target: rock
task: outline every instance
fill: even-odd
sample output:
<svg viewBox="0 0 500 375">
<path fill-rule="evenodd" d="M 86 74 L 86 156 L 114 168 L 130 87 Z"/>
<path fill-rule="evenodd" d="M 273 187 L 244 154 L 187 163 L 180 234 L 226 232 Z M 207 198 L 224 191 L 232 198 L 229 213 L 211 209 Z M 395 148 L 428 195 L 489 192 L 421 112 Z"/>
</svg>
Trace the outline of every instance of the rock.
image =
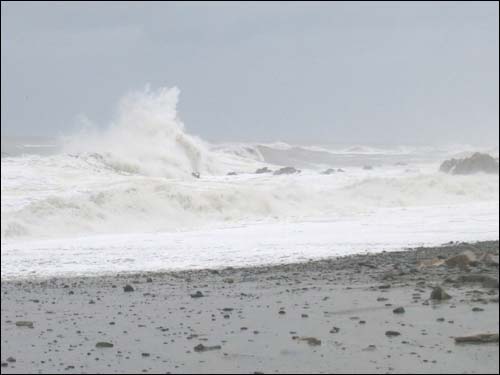
<svg viewBox="0 0 500 375">
<path fill-rule="evenodd" d="M 264 168 L 260 168 L 255 171 L 256 174 L 270 173 L 273 171 L 271 170 L 267 167 L 262 167 Z"/>
<path fill-rule="evenodd" d="M 321 345 L 321 340 L 318 339 L 314 337 L 295 337 L 295 339 L 299 341 L 303 341 L 307 342 L 310 346 L 317 346 Z"/>
<path fill-rule="evenodd" d="M 21 327 L 35 328 L 34 327 L 34 323 L 31 321 L 16 321 L 16 326 Z"/>
<path fill-rule="evenodd" d="M 338 333 L 340 330 L 341 329 L 337 327 L 333 327 L 329 332 L 333 334 Z"/>
<path fill-rule="evenodd" d="M 144 357 L 150 357 L 150 353 L 142 353 L 141 356 Z"/>
<path fill-rule="evenodd" d="M 405 313 L 405 309 L 403 307 L 399 307 L 393 310 L 394 315 L 395 314 L 401 314 Z"/>
<path fill-rule="evenodd" d="M 477 262 L 477 257 L 472 251 L 468 250 L 458 255 L 454 256 L 453 256 L 445 260 L 445 264 L 450 267 L 453 267 L 466 268 L 472 263 Z"/>
<path fill-rule="evenodd" d="M 6 362 L 2 362 L 1 365 L 1 367 L 8 367 L 8 363 Z"/>
<path fill-rule="evenodd" d="M 112 343 L 106 342 L 97 342 L 95 346 L 97 348 L 112 348 L 114 345 Z"/>
<path fill-rule="evenodd" d="M 198 345 L 194 347 L 194 351 L 197 352 L 204 352 L 214 350 L 220 350 L 221 348 L 221 346 L 220 345 L 210 346 L 206 346 L 202 344 L 198 344 Z"/>
<path fill-rule="evenodd" d="M 374 167 L 370 165 L 367 165 L 363 166 L 363 169 L 366 170 L 372 170 L 373 168 Z"/>
<path fill-rule="evenodd" d="M 300 173 L 301 171 L 293 167 L 284 167 L 277 170 L 272 174 L 276 175 L 291 174 Z"/>
<path fill-rule="evenodd" d="M 445 261 L 441 259 L 437 258 L 432 258 L 434 259 L 419 261 L 417 265 L 417 269 L 420 269 L 428 267 L 436 267 L 440 266 L 445 263 Z"/>
<path fill-rule="evenodd" d="M 227 176 L 233 176 L 237 175 L 237 173 L 233 171 L 229 172 L 228 171 Z"/>
<path fill-rule="evenodd" d="M 152 283 L 153 281 L 151 277 L 148 277 L 146 280 L 147 283 Z"/>
<path fill-rule="evenodd" d="M 476 312 L 481 312 L 485 310 L 483 308 L 475 307 L 471 309 L 473 310 L 471 311 Z"/>
<path fill-rule="evenodd" d="M 498 333 L 496 334 L 480 334 L 469 336 L 459 337 L 455 337 L 455 343 L 469 343 L 473 344 L 492 343 L 498 343 L 499 341 L 499 335 Z"/>
<path fill-rule="evenodd" d="M 483 254 L 479 259 L 479 261 L 487 265 L 499 267 L 499 257 L 498 255 L 488 254 Z"/>
<path fill-rule="evenodd" d="M 15 358 L 10 356 L 10 358 L 9 356 L 6 360 L 7 362 L 12 363 L 16 362 L 16 359 Z"/>
<path fill-rule="evenodd" d="M 200 178 L 200 173 L 198 172 L 192 172 L 192 176 L 198 179 Z"/>
<path fill-rule="evenodd" d="M 125 285 L 123 289 L 125 293 L 126 292 L 133 292 L 134 290 L 134 289 L 131 285 L 127 284 L 128 285 Z"/>
<path fill-rule="evenodd" d="M 338 171 L 336 172 L 340 173 L 344 173 L 346 171 L 340 168 L 336 170 Z"/>
<path fill-rule="evenodd" d="M 393 331 L 389 330 L 390 331 L 386 331 L 385 334 L 388 337 L 395 337 L 401 335 L 401 333 L 397 331 Z"/>
<path fill-rule="evenodd" d="M 440 167 L 440 171 L 443 172 L 455 175 L 467 175 L 481 172 L 493 174 L 499 174 L 499 162 L 491 156 L 487 154 L 475 153 L 473 155 L 467 158 L 459 159 L 451 159 L 443 162 Z"/>
<path fill-rule="evenodd" d="M 433 288 L 433 289 L 430 296 L 430 299 L 435 300 L 447 300 L 453 297 L 446 293 L 442 287 L 438 286 L 437 286 Z"/>
<path fill-rule="evenodd" d="M 197 293 L 191 294 L 190 293 L 191 298 L 199 298 L 204 297 L 203 293 L 200 291 L 195 292 Z"/>
<path fill-rule="evenodd" d="M 336 171 L 335 169 L 329 168 L 328 169 L 320 173 L 324 175 L 329 175 L 335 173 Z"/>
<path fill-rule="evenodd" d="M 499 281 L 496 279 L 490 276 L 477 274 L 473 274 L 471 275 L 463 275 L 459 277 L 458 277 L 457 281 L 463 283 L 480 283 L 486 288 L 499 289 Z"/>
</svg>

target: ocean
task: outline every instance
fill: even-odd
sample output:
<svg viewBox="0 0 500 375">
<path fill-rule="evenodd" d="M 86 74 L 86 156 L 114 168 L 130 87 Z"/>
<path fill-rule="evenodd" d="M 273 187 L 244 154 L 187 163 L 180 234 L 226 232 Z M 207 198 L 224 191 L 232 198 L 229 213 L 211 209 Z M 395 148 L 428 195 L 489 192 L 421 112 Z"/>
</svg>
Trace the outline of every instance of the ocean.
<svg viewBox="0 0 500 375">
<path fill-rule="evenodd" d="M 2 137 L 1 180 L 1 279 L 77 275 L 269 264 L 300 261 L 357 253 L 394 250 L 425 245 L 438 245 L 451 241 L 499 240 L 499 176 L 485 174 L 454 176 L 439 172 L 439 164 L 447 158 L 465 156 L 475 151 L 484 151 L 498 157 L 498 150 L 460 145 L 432 146 L 407 146 L 324 144 L 320 145 L 276 143 L 241 142 L 214 144 L 188 134 L 176 111 L 178 93 L 174 88 L 128 95 L 121 103 L 117 120 L 104 129 L 87 127 L 77 134 L 62 138 L 30 137 Z M 266 167 L 273 171 L 286 166 L 296 167 L 301 172 L 288 175 L 256 174 L 257 169 Z M 321 174 L 329 168 L 335 171 L 330 174 Z"/>
</svg>

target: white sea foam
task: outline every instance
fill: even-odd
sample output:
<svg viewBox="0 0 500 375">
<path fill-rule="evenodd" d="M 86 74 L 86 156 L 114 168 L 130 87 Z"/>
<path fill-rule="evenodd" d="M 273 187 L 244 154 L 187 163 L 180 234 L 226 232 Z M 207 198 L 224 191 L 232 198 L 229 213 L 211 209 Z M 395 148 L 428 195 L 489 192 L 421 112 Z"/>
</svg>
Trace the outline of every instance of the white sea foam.
<svg viewBox="0 0 500 375">
<path fill-rule="evenodd" d="M 397 248 L 404 244 L 435 243 L 445 240 L 498 238 L 499 175 L 453 176 L 437 172 L 440 161 L 452 154 L 471 151 L 468 147 L 433 148 L 404 146 L 387 148 L 364 146 L 346 147 L 304 146 L 279 143 L 272 144 L 244 143 L 209 144 L 187 132 L 176 111 L 179 90 L 173 89 L 147 90 L 127 95 L 120 103 L 115 121 L 105 129 L 88 126 L 77 134 L 63 140 L 63 152 L 50 155 L 1 156 L 1 220 L 2 254 L 12 261 L 2 259 L 2 276 L 6 267 L 9 277 L 26 268 L 26 258 L 40 253 L 20 249 L 41 249 L 56 256 L 78 238 L 78 243 L 90 241 L 85 256 L 91 257 L 89 249 L 107 252 L 109 264 L 113 263 L 114 247 L 105 242 L 111 238 L 119 244 L 134 236 L 135 249 L 155 249 L 146 256 L 147 262 L 135 262 L 130 269 L 147 268 L 166 257 L 157 255 L 162 244 L 174 242 L 179 230 L 187 237 L 200 235 L 211 244 L 208 255 L 218 266 L 229 262 L 218 243 L 228 242 L 222 236 L 265 236 L 300 229 L 304 223 L 305 234 L 286 244 L 289 257 L 284 246 L 273 255 L 274 242 L 269 239 L 262 249 L 249 247 L 231 240 L 229 245 L 242 247 L 233 250 L 241 262 L 264 263 L 286 258 L 292 260 L 325 255 L 328 249 L 336 248 L 346 252 L 364 249 Z M 254 173 L 255 169 L 264 166 L 275 169 L 281 166 L 293 166 L 304 169 L 299 174 L 279 176 Z M 171 248 L 169 254 L 173 268 L 189 265 L 203 266 L 203 257 L 194 263 L 181 254 L 174 255 Z M 341 168 L 345 171 L 323 176 L 318 172 L 326 167 Z M 319 233 L 330 228 L 343 233 L 323 238 Z M 413 237 L 408 235 L 408 224 L 422 231 Z M 155 241 L 161 236 L 159 244 L 139 244 L 141 240 L 148 242 Z M 105 271 L 94 265 L 81 269 Z M 310 236 L 322 237 L 324 241 L 318 243 Z M 187 241 L 185 245 L 199 246 L 198 242 Z M 364 170 L 363 165 L 373 165 L 374 169 Z M 201 178 L 194 178 L 192 172 L 200 172 Z M 263 229 L 263 223 L 273 229 L 269 232 Z M 427 221 L 418 227 L 415 222 L 420 220 Z M 10 262 L 24 265 L 19 269 Z M 47 255 L 40 255 L 42 264 Z M 226 176 L 229 171 L 238 175 Z"/>
</svg>

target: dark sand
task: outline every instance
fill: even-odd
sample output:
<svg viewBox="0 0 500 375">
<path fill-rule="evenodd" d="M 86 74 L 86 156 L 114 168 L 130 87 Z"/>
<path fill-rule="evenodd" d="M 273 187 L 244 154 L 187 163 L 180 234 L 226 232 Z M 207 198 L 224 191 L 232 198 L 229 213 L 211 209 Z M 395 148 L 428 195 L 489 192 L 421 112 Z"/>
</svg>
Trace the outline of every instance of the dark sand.
<svg viewBox="0 0 500 375">
<path fill-rule="evenodd" d="M 283 373 L 499 373 L 499 343 L 477 344 L 456 344 L 453 337 L 484 333 L 499 333 L 498 287 L 460 280 L 461 275 L 488 275 L 498 280 L 498 265 L 481 262 L 465 268 L 445 266 L 417 267 L 419 261 L 458 254 L 468 249 L 476 253 L 492 253 L 498 259 L 498 241 L 377 254 L 354 256 L 306 263 L 268 267 L 122 275 L 85 278 L 66 278 L 2 282 L 1 333 L 1 373 L 190 373 L 194 372 Z M 453 298 L 443 301 L 428 300 L 434 285 L 441 285 Z M 97 342 L 113 343 L 113 348 L 96 348 Z M 20 321 L 33 322 L 33 328 L 15 325 Z M 123 287 L 129 283 L 135 291 L 125 292 Z M 392 310 L 402 306 L 406 312 L 397 314 Z M 386 331 L 397 331 L 400 335 L 388 337 Z M 204 295 L 200 298 L 190 297 L 198 291 Z"/>
</svg>

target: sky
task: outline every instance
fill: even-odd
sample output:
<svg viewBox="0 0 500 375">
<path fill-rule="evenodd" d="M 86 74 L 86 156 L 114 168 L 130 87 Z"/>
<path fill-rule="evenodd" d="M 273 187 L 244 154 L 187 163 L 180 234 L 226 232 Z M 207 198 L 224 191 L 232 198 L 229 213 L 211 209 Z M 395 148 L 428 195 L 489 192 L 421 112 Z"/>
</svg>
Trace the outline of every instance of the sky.
<svg viewBox="0 0 500 375">
<path fill-rule="evenodd" d="M 6 1 L 1 5 L 1 135 L 58 135 L 74 133 L 83 115 L 103 128 L 112 120 L 118 100 L 127 92 L 143 89 L 148 83 L 153 88 L 177 86 L 180 90 L 179 115 L 189 132 L 210 141 L 281 141 L 293 143 L 420 144 L 455 143 L 499 145 L 499 2 L 365 3 L 264 3 L 110 3 L 17 3 Z"/>
</svg>

